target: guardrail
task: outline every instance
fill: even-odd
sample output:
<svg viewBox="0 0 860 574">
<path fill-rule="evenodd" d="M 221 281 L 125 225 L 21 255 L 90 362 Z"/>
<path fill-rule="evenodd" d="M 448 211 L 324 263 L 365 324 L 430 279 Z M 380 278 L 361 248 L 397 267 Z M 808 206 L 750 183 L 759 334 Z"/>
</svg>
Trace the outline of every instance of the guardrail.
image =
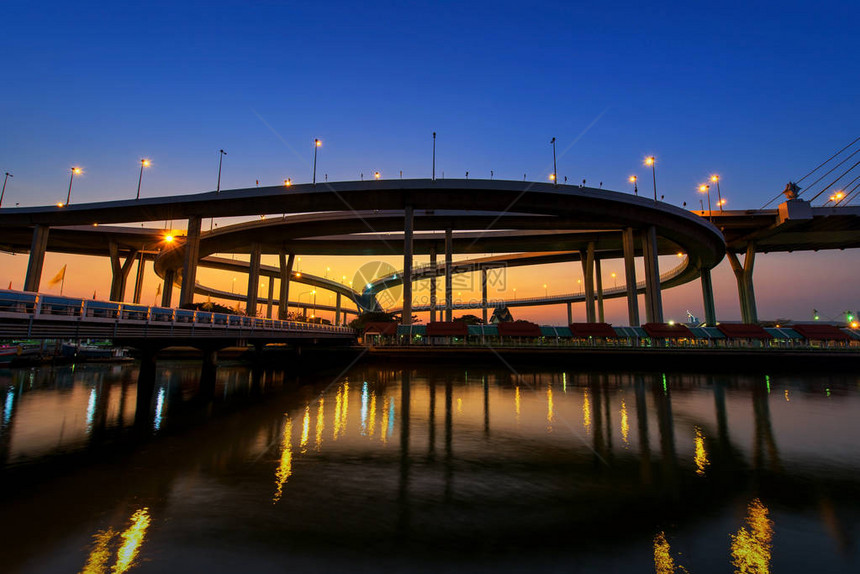
<svg viewBox="0 0 860 574">
<path fill-rule="evenodd" d="M 0 290 L 0 317 L 30 319 L 63 319 L 114 323 L 167 326 L 185 326 L 220 328 L 227 330 L 282 332 L 286 331 L 352 335 L 355 331 L 349 327 L 262 318 L 194 310 L 169 308 L 126 303 L 82 299 L 20 291 Z"/>
</svg>

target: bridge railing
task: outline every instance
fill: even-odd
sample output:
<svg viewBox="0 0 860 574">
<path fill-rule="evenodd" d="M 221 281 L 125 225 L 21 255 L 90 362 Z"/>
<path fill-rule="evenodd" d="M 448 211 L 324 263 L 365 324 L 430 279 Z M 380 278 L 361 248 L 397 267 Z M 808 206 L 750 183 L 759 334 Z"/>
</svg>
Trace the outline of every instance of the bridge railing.
<svg viewBox="0 0 860 574">
<path fill-rule="evenodd" d="M 188 309 L 178 309 L 117 302 L 101 301 L 10 290 L 0 290 L 0 316 L 15 318 L 69 319 L 83 321 L 184 325 L 199 327 L 222 328 L 228 330 L 305 331 L 351 334 L 355 331 L 348 327 L 236 315 Z"/>
</svg>

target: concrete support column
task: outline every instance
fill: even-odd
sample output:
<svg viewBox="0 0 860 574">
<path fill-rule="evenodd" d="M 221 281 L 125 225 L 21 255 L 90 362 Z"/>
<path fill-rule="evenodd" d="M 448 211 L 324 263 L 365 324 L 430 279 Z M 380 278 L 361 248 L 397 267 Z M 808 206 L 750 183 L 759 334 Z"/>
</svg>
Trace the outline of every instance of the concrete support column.
<svg viewBox="0 0 860 574">
<path fill-rule="evenodd" d="M 445 283 L 445 321 L 452 321 L 453 298 L 452 295 L 453 290 L 452 281 L 453 236 L 452 228 L 448 227 L 445 231 Z"/>
<path fill-rule="evenodd" d="M 642 239 L 645 264 L 646 294 L 646 316 L 647 322 L 663 323 L 662 302 L 660 284 L 658 254 L 656 228 L 650 225 L 645 231 Z"/>
<path fill-rule="evenodd" d="M 288 315 L 288 302 L 290 282 L 294 262 L 295 258 L 295 254 L 291 253 L 288 254 L 282 249 L 279 253 L 279 265 L 280 281 L 279 298 L 278 317 L 282 320 L 286 320 Z"/>
<path fill-rule="evenodd" d="M 133 303 L 138 304 L 141 302 L 142 291 L 146 260 L 142 252 L 138 254 L 138 263 L 135 281 L 135 284 L 133 296 Z"/>
<path fill-rule="evenodd" d="M 24 291 L 37 292 L 40 287 L 41 278 L 50 227 L 39 224 L 34 227 L 27 270 L 24 283 Z"/>
<path fill-rule="evenodd" d="M 714 298 L 711 274 L 711 270 L 703 268 L 701 271 L 701 279 L 705 316 L 705 321 L 708 326 L 712 327 L 716 325 L 716 318 Z"/>
<path fill-rule="evenodd" d="M 745 259 L 742 266 L 735 253 L 727 251 L 727 256 L 737 281 L 743 322 L 751 324 L 758 323 L 757 313 L 753 282 L 753 271 L 755 259 L 755 244 L 751 242 L 747 246 Z"/>
<path fill-rule="evenodd" d="M 180 293 L 180 306 L 193 303 L 195 284 L 196 286 L 196 274 L 199 257 L 199 246 L 201 227 L 201 216 L 190 216 L 188 220 L 185 248 L 185 257 L 183 265 L 182 282 Z"/>
<path fill-rule="evenodd" d="M 248 284 L 246 298 L 246 314 L 249 316 L 256 316 L 259 284 L 261 255 L 262 245 L 258 242 L 253 242 L 251 249 L 249 267 Z"/>
<path fill-rule="evenodd" d="M 482 316 L 484 324 L 486 324 L 488 319 L 488 304 L 487 281 L 487 270 L 482 268 L 481 271 L 482 297 Z"/>
<path fill-rule="evenodd" d="M 586 312 L 586 322 L 591 323 L 596 322 L 594 294 L 594 242 L 588 244 L 587 249 L 584 253 L 580 251 L 580 258 L 582 266 Z"/>
<path fill-rule="evenodd" d="M 430 286 L 429 301 L 430 313 L 429 322 L 436 322 L 436 313 L 437 297 L 436 299 L 437 281 L 436 271 L 437 257 L 436 248 L 435 245 L 430 247 L 430 267 L 432 270 L 432 275 L 430 279 Z"/>
<path fill-rule="evenodd" d="M 270 319 L 272 318 L 272 314 L 274 297 L 274 276 L 269 277 L 268 292 L 266 306 L 266 317 Z"/>
<path fill-rule="evenodd" d="M 136 258 L 138 251 L 133 251 L 127 256 L 125 261 L 122 263 L 119 253 L 118 246 L 115 242 L 109 241 L 109 254 L 112 270 L 112 278 L 110 296 L 110 301 L 121 302 L 124 300 L 128 277 L 132 266 Z"/>
<path fill-rule="evenodd" d="M 596 257 L 594 262 L 595 270 L 596 295 L 597 311 L 597 321 L 603 324 L 605 317 L 604 308 L 602 279 L 601 260 Z"/>
<path fill-rule="evenodd" d="M 568 324 L 569 324 L 573 323 L 572 310 L 572 304 L 573 303 L 569 302 L 566 304 L 567 308 L 567 318 Z"/>
<path fill-rule="evenodd" d="M 625 270 L 625 278 L 627 294 L 628 312 L 628 318 L 630 326 L 636 326 L 640 325 L 637 292 L 637 286 L 635 262 L 635 251 L 634 232 L 632 227 L 627 227 L 622 233 Z"/>
<path fill-rule="evenodd" d="M 341 314 L 342 294 L 338 292 L 336 295 L 336 303 L 335 322 L 336 326 L 341 324 Z"/>
<path fill-rule="evenodd" d="M 401 323 L 404 325 L 412 325 L 412 283 L 413 249 L 414 211 L 412 206 L 410 205 L 405 207 L 404 214 L 404 231 L 403 264 L 403 301 Z"/>
<path fill-rule="evenodd" d="M 172 302 L 172 295 L 175 276 L 174 270 L 170 269 L 165 271 L 162 292 L 161 307 L 170 307 Z"/>
</svg>

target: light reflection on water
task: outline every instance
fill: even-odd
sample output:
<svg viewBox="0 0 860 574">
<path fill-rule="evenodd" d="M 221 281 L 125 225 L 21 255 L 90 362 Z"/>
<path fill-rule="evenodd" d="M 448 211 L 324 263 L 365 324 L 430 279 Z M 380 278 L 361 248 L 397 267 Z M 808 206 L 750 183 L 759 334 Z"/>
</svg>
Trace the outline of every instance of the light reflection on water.
<svg viewBox="0 0 860 574">
<path fill-rule="evenodd" d="M 176 363 L 161 368 L 151 396 L 137 412 L 137 368 L 94 366 L 0 372 L 3 412 L 0 430 L 0 476 L 13 482 L 0 506 L 0 539 L 14 571 L 161 571 L 194 557 L 205 571 L 230 571 L 237 560 L 250 571 L 268 571 L 273 563 L 298 557 L 311 570 L 350 570 L 375 565 L 386 555 L 386 571 L 410 571 L 427 564 L 492 571 L 555 570 L 565 564 L 579 564 L 586 571 L 856 572 L 860 517 L 860 394 L 857 377 L 730 376 L 619 373 L 533 372 L 518 377 L 503 370 L 440 368 L 355 367 L 337 381 L 309 378 L 298 382 L 278 371 L 253 371 L 241 366 L 219 367 L 213 392 L 202 402 L 198 367 Z M 38 542 L 24 535 L 31 521 L 41 527 Z"/>
</svg>

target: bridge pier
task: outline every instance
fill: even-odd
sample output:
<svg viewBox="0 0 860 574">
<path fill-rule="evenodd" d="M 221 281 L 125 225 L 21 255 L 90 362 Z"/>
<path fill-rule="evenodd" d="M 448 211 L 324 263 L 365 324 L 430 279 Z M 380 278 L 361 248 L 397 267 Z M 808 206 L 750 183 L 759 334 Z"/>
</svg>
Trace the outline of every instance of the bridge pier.
<svg viewBox="0 0 860 574">
<path fill-rule="evenodd" d="M 50 226 L 38 224 L 34 227 L 27 269 L 23 291 L 38 292 L 40 285 Z"/>
<path fill-rule="evenodd" d="M 112 271 L 112 278 L 110 296 L 110 301 L 121 302 L 124 300 L 128 277 L 132 266 L 137 256 L 138 252 L 133 250 L 126 258 L 124 262 L 121 262 L 118 246 L 115 241 L 109 241 L 109 254 Z"/>
<path fill-rule="evenodd" d="M 445 231 L 445 275 L 446 279 L 445 286 L 445 321 L 452 321 L 453 298 L 452 295 L 453 290 L 452 281 L 453 236 L 452 228 L 448 226 Z"/>
<path fill-rule="evenodd" d="M 246 300 L 246 314 L 254 318 L 257 314 L 257 305 L 259 285 L 260 269 L 261 253 L 262 247 L 260 242 L 254 242 L 251 247 L 248 281 Z"/>
<path fill-rule="evenodd" d="M 739 261 L 737 254 L 727 250 L 727 256 L 737 281 L 739 297 L 743 322 L 750 324 L 758 323 L 757 313 L 753 282 L 753 271 L 755 259 L 755 244 L 751 241 L 747 246 L 745 258 L 743 264 Z"/>
<path fill-rule="evenodd" d="M 341 325 L 341 313 L 342 295 L 339 291 L 336 295 L 336 304 L 335 321 L 335 325 Z M 344 314 L 344 319 L 345 319 L 345 312 Z M 346 321 L 344 320 L 344 324 Z"/>
<path fill-rule="evenodd" d="M 294 253 L 287 254 L 283 249 L 279 251 L 279 263 L 280 285 L 279 294 L 278 317 L 282 320 L 286 320 L 288 316 L 288 302 L 290 283 L 295 257 Z"/>
<path fill-rule="evenodd" d="M 407 205 L 404 210 L 404 243 L 403 254 L 403 301 L 401 323 L 404 325 L 412 325 L 412 281 L 413 247 L 414 211 L 412 205 Z"/>
<path fill-rule="evenodd" d="M 432 275 L 430 279 L 430 292 L 429 297 L 430 315 L 429 322 L 436 322 L 436 310 L 437 300 L 436 296 L 437 282 L 436 268 L 437 260 L 436 248 L 434 244 L 430 249 L 430 266 L 432 270 Z"/>
<path fill-rule="evenodd" d="M 643 234 L 642 240 L 645 263 L 646 295 L 646 320 L 650 323 L 663 323 L 663 316 L 659 269 L 656 226 L 649 226 Z"/>
<path fill-rule="evenodd" d="M 714 298 L 711 274 L 711 270 L 704 268 L 701 271 L 701 281 L 703 296 L 705 316 L 705 321 L 708 326 L 716 326 L 716 318 Z"/>
<path fill-rule="evenodd" d="M 636 326 L 640 325 L 635 262 L 635 251 L 634 232 L 632 227 L 627 227 L 622 233 L 624 261 L 625 267 L 625 278 L 627 294 L 628 312 L 628 320 L 630 326 Z"/>
<path fill-rule="evenodd" d="M 572 309 L 572 305 L 571 301 L 566 303 L 567 311 L 567 315 L 568 325 L 572 324 L 573 322 Z"/>
<path fill-rule="evenodd" d="M 133 296 L 133 303 L 138 305 L 141 301 L 142 291 L 145 268 L 146 261 L 143 252 L 138 252 L 138 264 L 136 274 L 134 291 Z"/>
<path fill-rule="evenodd" d="M 481 270 L 482 298 L 482 315 L 483 323 L 487 325 L 488 317 L 488 301 L 487 278 L 487 270 L 483 268 Z"/>
<path fill-rule="evenodd" d="M 180 306 L 187 305 L 193 303 L 196 280 L 196 274 L 199 256 L 199 246 L 201 227 L 201 216 L 195 215 L 188 218 L 185 251 L 185 256 L 183 264 L 182 277 L 182 281 L 180 293 Z"/>
<path fill-rule="evenodd" d="M 594 291 L 594 243 L 590 242 L 587 246 L 587 249 L 584 253 L 580 250 L 580 260 L 582 265 L 584 290 L 586 313 L 586 322 L 591 323 L 596 322 Z"/>
<path fill-rule="evenodd" d="M 596 288 L 597 318 L 598 322 L 603 323 L 605 318 L 604 308 L 602 279 L 601 260 L 595 257 L 594 264 L 595 269 L 594 269 Z"/>
<path fill-rule="evenodd" d="M 270 319 L 272 318 L 272 312 L 274 296 L 274 276 L 269 277 L 268 291 L 266 306 L 266 317 Z"/>
<path fill-rule="evenodd" d="M 172 302 L 172 298 L 175 275 L 175 271 L 172 269 L 166 269 L 164 273 L 164 281 L 162 291 L 161 307 L 170 307 Z"/>
</svg>

